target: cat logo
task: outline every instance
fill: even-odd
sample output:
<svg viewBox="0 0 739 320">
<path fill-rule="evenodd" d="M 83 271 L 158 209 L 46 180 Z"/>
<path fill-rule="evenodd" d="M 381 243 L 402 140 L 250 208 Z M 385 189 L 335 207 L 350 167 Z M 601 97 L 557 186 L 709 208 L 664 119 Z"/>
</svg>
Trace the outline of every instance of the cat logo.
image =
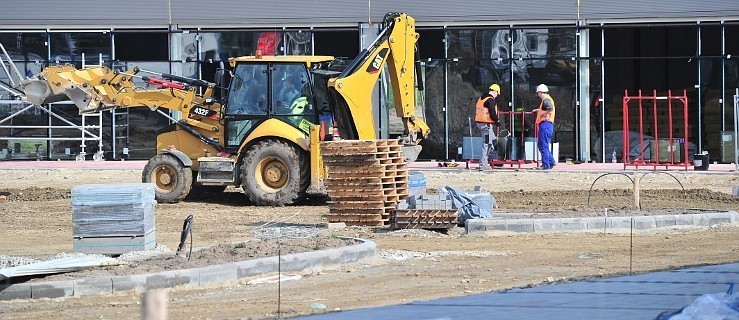
<svg viewBox="0 0 739 320">
<path fill-rule="evenodd" d="M 377 54 L 373 60 L 373 61 L 367 69 L 366 71 L 371 74 L 373 74 L 379 72 L 381 68 L 389 50 L 388 48 L 384 48 Z"/>
</svg>

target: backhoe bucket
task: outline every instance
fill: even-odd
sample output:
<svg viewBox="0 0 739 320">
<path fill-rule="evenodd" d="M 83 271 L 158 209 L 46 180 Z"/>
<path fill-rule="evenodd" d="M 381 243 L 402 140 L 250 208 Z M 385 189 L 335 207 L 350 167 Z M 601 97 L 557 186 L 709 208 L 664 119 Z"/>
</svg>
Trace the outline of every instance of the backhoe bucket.
<svg viewBox="0 0 739 320">
<path fill-rule="evenodd" d="M 85 91 L 74 85 L 69 84 L 65 87 L 56 88 L 56 94 L 51 88 L 47 80 L 29 79 L 21 82 L 20 86 L 26 95 L 28 101 L 35 105 L 40 105 L 48 103 L 63 101 L 72 101 L 79 109 L 81 113 L 96 111 L 96 105 L 90 103 L 92 99 Z"/>
</svg>

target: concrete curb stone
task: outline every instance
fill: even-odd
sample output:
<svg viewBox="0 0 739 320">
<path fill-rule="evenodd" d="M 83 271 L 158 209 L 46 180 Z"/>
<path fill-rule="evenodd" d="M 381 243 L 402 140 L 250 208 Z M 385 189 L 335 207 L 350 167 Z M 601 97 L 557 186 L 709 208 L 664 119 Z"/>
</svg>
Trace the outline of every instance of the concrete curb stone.
<svg viewBox="0 0 739 320">
<path fill-rule="evenodd" d="M 129 290 L 144 291 L 150 289 L 159 289 L 185 285 L 199 287 L 237 280 L 241 278 L 278 271 L 278 257 L 263 258 L 223 264 L 199 268 L 167 271 L 156 273 L 109 277 L 105 278 L 92 278 L 62 281 L 10 284 L 0 283 L 0 300 L 47 298 L 55 298 L 116 292 Z M 280 266 L 283 271 L 298 271 L 306 269 L 358 261 L 363 258 L 374 256 L 378 253 L 374 241 L 356 238 L 360 243 L 340 248 L 336 248 L 286 255 L 281 257 Z"/>
<path fill-rule="evenodd" d="M 717 211 L 697 214 L 614 217 L 562 218 L 540 219 L 469 219 L 465 221 L 466 234 L 471 235 L 488 231 L 505 231 L 534 233 L 539 232 L 564 231 L 593 230 L 600 230 L 605 227 L 609 229 L 618 228 L 627 229 L 631 228 L 632 218 L 634 222 L 634 229 L 641 230 L 646 230 L 665 227 L 690 225 L 697 226 L 712 226 L 722 224 L 739 224 L 739 213 L 732 211 Z"/>
<path fill-rule="evenodd" d="M 31 296 L 33 299 L 42 298 L 55 298 L 68 297 L 73 295 L 74 291 L 74 282 L 70 280 L 66 281 L 56 281 L 35 283 L 31 283 Z"/>
</svg>

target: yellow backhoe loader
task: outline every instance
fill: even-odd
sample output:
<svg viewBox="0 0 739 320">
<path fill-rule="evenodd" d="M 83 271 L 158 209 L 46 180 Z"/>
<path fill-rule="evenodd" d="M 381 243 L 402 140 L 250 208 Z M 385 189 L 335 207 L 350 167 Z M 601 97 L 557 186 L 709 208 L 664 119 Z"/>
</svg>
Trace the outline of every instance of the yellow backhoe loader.
<svg viewBox="0 0 739 320">
<path fill-rule="evenodd" d="M 67 65 L 49 67 L 19 84 L 30 102 L 37 105 L 62 100 L 71 100 L 84 113 L 116 108 L 147 107 L 171 119 L 174 123 L 161 131 L 157 138 L 158 154 L 149 160 L 143 171 L 142 181 L 156 184 L 156 199 L 161 202 L 177 202 L 199 188 L 221 188 L 240 185 L 254 204 L 279 206 L 292 203 L 304 196 L 307 191 L 320 189 L 325 172 L 320 159 L 320 141 L 327 139 L 376 140 L 372 110 L 371 95 L 381 71 L 387 65 L 397 114 L 403 121 L 406 130 L 400 138 L 406 158 L 414 161 L 420 151 L 419 140 L 428 136 L 429 128 L 422 120 L 414 117 L 416 105 L 416 43 L 415 20 L 403 13 L 390 13 L 385 16 L 383 29 L 377 39 L 341 72 L 329 69 L 334 58 L 329 56 L 263 56 L 259 55 L 229 58 L 231 70 L 216 78 L 219 84 L 167 74 L 160 74 L 134 68 L 126 71 L 112 70 L 106 67 L 75 68 Z M 160 109 L 178 110 L 182 116 L 176 119 Z M 134 83 L 135 78 L 157 88 L 144 89 Z"/>
</svg>

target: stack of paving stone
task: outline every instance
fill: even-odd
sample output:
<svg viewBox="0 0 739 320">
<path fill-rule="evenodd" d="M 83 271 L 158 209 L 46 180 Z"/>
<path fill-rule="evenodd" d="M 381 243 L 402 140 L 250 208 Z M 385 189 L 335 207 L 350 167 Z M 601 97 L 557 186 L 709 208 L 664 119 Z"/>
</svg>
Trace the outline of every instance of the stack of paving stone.
<svg viewBox="0 0 739 320">
<path fill-rule="evenodd" d="M 455 227 L 458 222 L 458 210 L 455 206 L 449 195 L 410 195 L 407 200 L 398 204 L 393 217 L 393 229 L 447 229 Z"/>
<path fill-rule="evenodd" d="M 324 163 L 328 170 L 328 176 L 325 183 L 328 194 L 331 199 L 327 218 L 329 222 L 343 222 L 349 225 L 372 226 L 382 226 L 390 224 L 390 216 L 397 203 L 408 196 L 408 168 L 403 157 L 401 147 L 396 140 L 349 141 L 321 142 L 321 155 Z"/>
<path fill-rule="evenodd" d="M 139 184 L 98 184 L 82 185 L 72 189 L 73 250 L 77 252 L 116 255 L 133 251 L 151 250 L 156 244 L 155 229 L 155 185 L 141 183 Z"/>
</svg>

